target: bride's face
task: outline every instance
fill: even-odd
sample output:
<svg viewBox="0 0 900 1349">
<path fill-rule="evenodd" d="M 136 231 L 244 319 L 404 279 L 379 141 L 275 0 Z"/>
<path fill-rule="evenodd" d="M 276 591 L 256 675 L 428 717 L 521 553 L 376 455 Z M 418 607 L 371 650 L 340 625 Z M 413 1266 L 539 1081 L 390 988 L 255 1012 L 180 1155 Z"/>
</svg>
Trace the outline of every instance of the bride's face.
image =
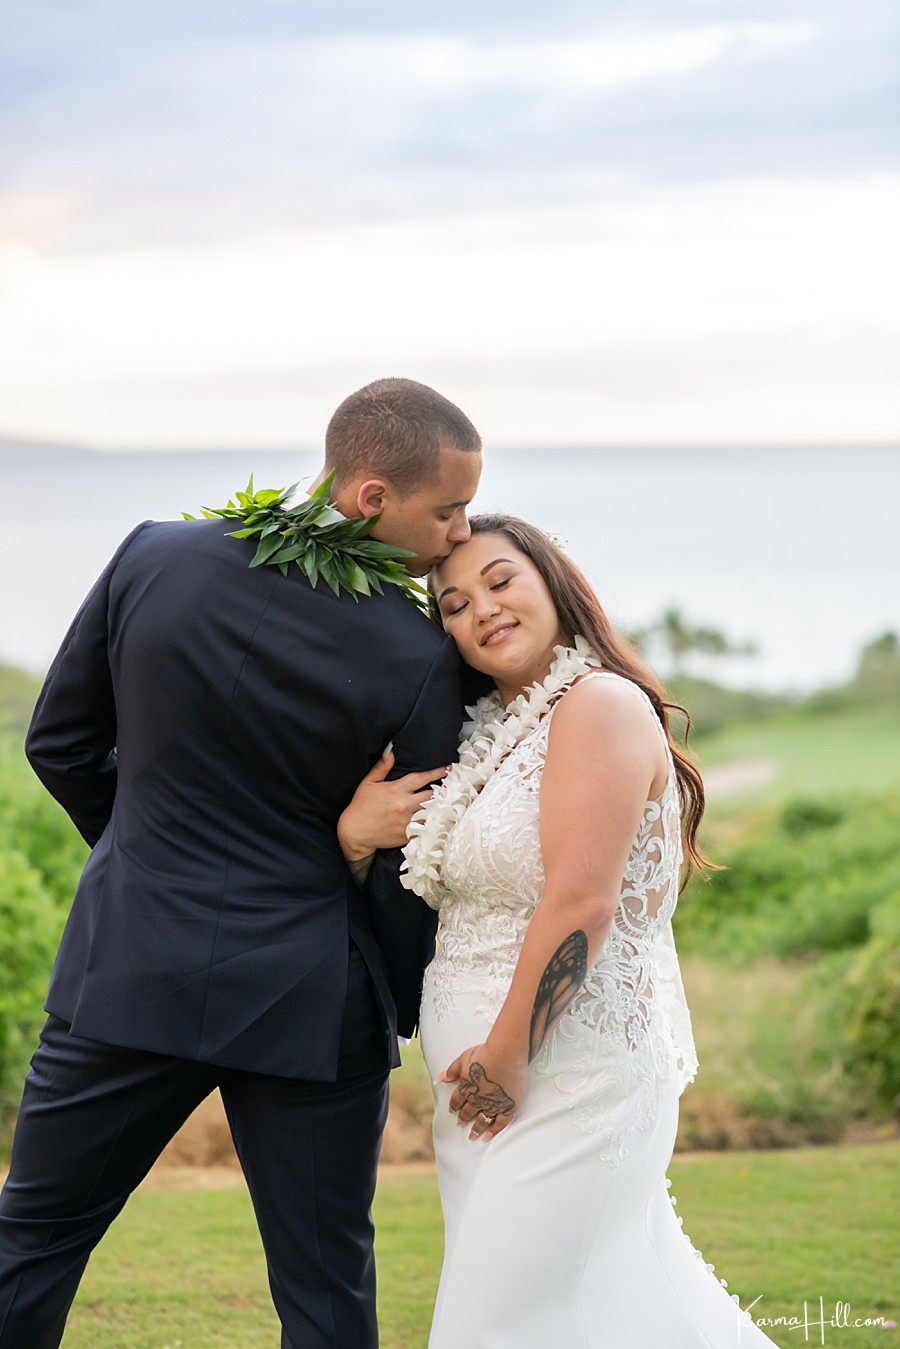
<svg viewBox="0 0 900 1349">
<path fill-rule="evenodd" d="M 466 663 L 493 678 L 506 702 L 531 684 L 544 678 L 553 660 L 553 647 L 564 641 L 556 610 L 548 589 L 535 564 L 502 534 L 476 534 L 453 551 L 434 572 L 434 584 L 443 626 L 454 639 Z"/>
</svg>

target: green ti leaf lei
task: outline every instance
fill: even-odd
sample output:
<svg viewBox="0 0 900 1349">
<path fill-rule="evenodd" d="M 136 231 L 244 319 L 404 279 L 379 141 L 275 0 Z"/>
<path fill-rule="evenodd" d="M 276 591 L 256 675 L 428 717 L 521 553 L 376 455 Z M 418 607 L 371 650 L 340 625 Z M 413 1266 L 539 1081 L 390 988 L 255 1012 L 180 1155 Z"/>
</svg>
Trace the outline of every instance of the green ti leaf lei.
<svg viewBox="0 0 900 1349">
<path fill-rule="evenodd" d="M 358 601 L 359 595 L 383 594 L 383 584 L 396 585 L 427 614 L 429 606 L 428 592 L 408 573 L 400 558 L 415 556 L 412 552 L 371 538 L 371 531 L 379 516 L 354 520 L 346 518 L 329 503 L 333 472 L 299 505 L 287 506 L 297 489 L 297 483 L 288 488 L 255 490 L 252 475 L 245 492 L 238 491 L 224 508 L 203 508 L 202 517 L 242 521 L 244 525 L 228 535 L 238 539 L 257 537 L 259 542 L 250 566 L 277 565 L 285 577 L 292 561 L 303 571 L 314 589 L 321 576 L 337 596 L 343 588 Z M 198 518 L 184 513 L 186 521 Z"/>
</svg>

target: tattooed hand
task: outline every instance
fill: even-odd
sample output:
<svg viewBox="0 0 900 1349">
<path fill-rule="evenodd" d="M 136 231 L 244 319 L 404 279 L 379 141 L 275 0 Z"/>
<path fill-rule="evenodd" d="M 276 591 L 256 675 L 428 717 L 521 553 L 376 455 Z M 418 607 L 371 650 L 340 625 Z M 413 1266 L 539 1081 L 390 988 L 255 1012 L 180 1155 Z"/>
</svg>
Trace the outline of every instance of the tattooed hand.
<svg viewBox="0 0 900 1349">
<path fill-rule="evenodd" d="M 506 1092 L 501 1084 L 488 1078 L 482 1064 L 473 1060 L 469 1065 L 467 1077 L 461 1079 L 459 1089 L 468 1104 L 476 1111 L 480 1111 L 490 1116 L 513 1112 L 517 1103 Z"/>
<path fill-rule="evenodd" d="M 481 1045 L 466 1050 L 439 1077 L 439 1081 L 456 1084 L 449 1103 L 450 1112 L 457 1113 L 459 1125 L 471 1126 L 471 1137 L 490 1136 L 500 1132 L 510 1123 L 516 1111 L 521 1105 L 527 1089 L 527 1067 L 517 1067 L 495 1064 L 487 1046 Z"/>
</svg>

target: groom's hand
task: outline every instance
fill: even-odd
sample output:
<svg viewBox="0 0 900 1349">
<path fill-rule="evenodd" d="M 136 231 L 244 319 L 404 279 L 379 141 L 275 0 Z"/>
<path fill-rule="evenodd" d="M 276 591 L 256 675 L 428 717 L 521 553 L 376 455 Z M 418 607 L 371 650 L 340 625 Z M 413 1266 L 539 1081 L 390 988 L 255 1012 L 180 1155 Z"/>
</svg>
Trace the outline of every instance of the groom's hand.
<svg viewBox="0 0 900 1349">
<path fill-rule="evenodd" d="M 449 1104 L 450 1111 L 457 1114 L 457 1124 L 470 1127 L 469 1138 L 492 1137 L 508 1127 L 524 1100 L 528 1084 L 527 1064 L 503 1063 L 486 1043 L 467 1049 L 436 1080 L 455 1085 Z"/>
</svg>

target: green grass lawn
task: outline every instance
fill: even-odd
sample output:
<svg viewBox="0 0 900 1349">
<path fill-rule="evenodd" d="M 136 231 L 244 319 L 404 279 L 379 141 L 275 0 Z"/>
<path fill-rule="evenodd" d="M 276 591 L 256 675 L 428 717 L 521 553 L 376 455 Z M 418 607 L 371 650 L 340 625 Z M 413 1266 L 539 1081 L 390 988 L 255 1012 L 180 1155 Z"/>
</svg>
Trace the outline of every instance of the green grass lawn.
<svg viewBox="0 0 900 1349">
<path fill-rule="evenodd" d="M 850 791 L 881 792 L 900 785 L 900 708 L 881 706 L 816 715 L 794 712 L 783 713 L 762 721 L 735 725 L 696 741 L 696 753 L 701 769 L 736 760 L 775 759 L 780 769 L 772 783 L 729 796 L 711 805 L 711 815 L 720 816 L 731 814 L 737 806 L 776 804 L 793 796 L 817 795 Z"/>
<path fill-rule="evenodd" d="M 731 1153 L 675 1158 L 670 1173 L 686 1232 L 744 1304 L 760 1297 L 754 1315 L 803 1318 L 806 1300 L 810 1320 L 818 1320 L 820 1296 L 829 1319 L 838 1301 L 850 1305 L 850 1319 L 880 1316 L 898 1320 L 897 1210 L 900 1199 L 900 1143 L 873 1146 Z M 70 1318 L 63 1349 L 276 1349 L 279 1330 L 268 1300 L 263 1259 L 247 1195 L 239 1189 L 139 1192 L 95 1254 Z M 383 1170 L 377 1203 L 382 1349 L 424 1349 L 443 1243 L 434 1177 L 419 1170 Z M 834 1349 L 872 1349 L 888 1342 L 880 1328 L 826 1328 L 824 1342 Z M 769 1332 L 780 1346 L 822 1342 L 817 1329 Z"/>
</svg>

